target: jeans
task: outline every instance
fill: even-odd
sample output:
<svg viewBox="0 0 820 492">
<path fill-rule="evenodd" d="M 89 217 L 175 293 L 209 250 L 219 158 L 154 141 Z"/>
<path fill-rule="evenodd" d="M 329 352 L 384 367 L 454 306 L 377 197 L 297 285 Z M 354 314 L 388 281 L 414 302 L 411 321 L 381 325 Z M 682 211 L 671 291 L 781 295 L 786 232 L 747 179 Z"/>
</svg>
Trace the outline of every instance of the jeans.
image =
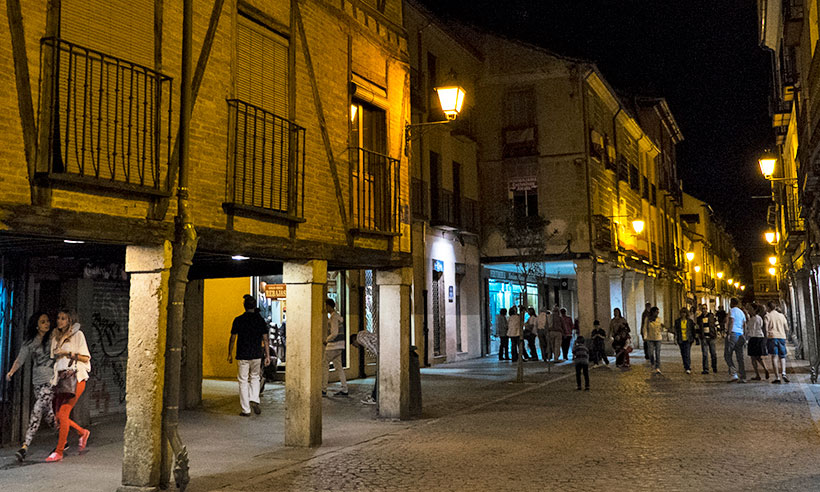
<svg viewBox="0 0 820 492">
<path fill-rule="evenodd" d="M 526 341 L 529 352 L 529 356 L 527 353 L 527 349 L 525 347 L 522 351 L 525 358 L 529 358 L 531 359 L 538 360 L 538 355 L 537 353 L 535 339 L 536 341 L 536 335 L 533 333 L 529 333 L 523 337 Z"/>
<path fill-rule="evenodd" d="M 575 363 L 576 380 L 578 389 L 582 388 L 581 387 L 581 373 L 583 372 L 584 379 L 586 388 L 589 388 L 589 365 L 586 363 Z"/>
<path fill-rule="evenodd" d="M 661 340 L 646 340 L 649 354 L 650 366 L 654 369 L 660 369 Z"/>
<path fill-rule="evenodd" d="M 538 334 L 537 334 L 541 351 L 542 359 L 546 362 L 549 358 L 549 348 L 548 350 L 549 343 L 546 330 L 538 330 Z"/>
<path fill-rule="evenodd" d="M 250 402 L 259 403 L 259 397 L 261 381 L 261 359 L 254 359 L 250 360 L 237 360 L 238 370 L 239 395 L 241 411 L 246 414 L 251 412 Z"/>
<path fill-rule="evenodd" d="M 561 347 L 563 354 L 564 361 L 565 360 L 569 360 L 569 350 L 571 345 L 572 337 L 571 335 L 569 336 L 562 336 L 562 340 Z"/>
<path fill-rule="evenodd" d="M 514 362 L 518 360 L 519 356 L 519 345 L 520 337 L 516 336 L 510 336 L 509 339 L 511 343 L 512 353 L 512 361 Z"/>
<path fill-rule="evenodd" d="M 730 376 L 734 377 L 739 375 L 740 379 L 745 379 L 744 353 L 743 349 L 745 345 L 745 339 L 743 335 L 731 332 L 726 335 L 724 354 Z M 737 361 L 737 365 L 736 367 L 732 359 L 732 354 L 735 354 Z"/>
<path fill-rule="evenodd" d="M 711 354 L 711 362 L 713 371 L 716 372 L 717 370 L 717 363 L 716 346 L 715 339 L 708 339 L 704 338 L 701 342 L 702 360 L 703 371 L 709 371 L 709 354 Z"/>
<path fill-rule="evenodd" d="M 681 341 L 679 344 L 684 369 L 688 371 L 691 370 L 691 341 Z"/>
<path fill-rule="evenodd" d="M 505 336 L 500 336 L 500 343 L 498 355 L 499 360 L 509 359 L 509 337 Z"/>
<path fill-rule="evenodd" d="M 330 349 L 325 351 L 325 355 L 323 376 L 322 383 L 322 391 L 326 391 L 328 383 L 330 367 L 329 366 L 331 361 L 334 365 L 334 369 L 339 376 L 340 384 L 341 382 L 341 391 L 346 392 L 349 390 L 348 389 L 342 356 L 343 350 L 341 349 Z"/>
</svg>

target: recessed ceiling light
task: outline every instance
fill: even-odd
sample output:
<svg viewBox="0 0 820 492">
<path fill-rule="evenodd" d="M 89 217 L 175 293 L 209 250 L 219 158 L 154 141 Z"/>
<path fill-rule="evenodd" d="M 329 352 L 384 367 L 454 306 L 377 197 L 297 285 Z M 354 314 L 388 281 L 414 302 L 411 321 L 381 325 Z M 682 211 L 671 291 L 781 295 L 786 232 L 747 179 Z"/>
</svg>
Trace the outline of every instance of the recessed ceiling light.
<svg viewBox="0 0 820 492">
<path fill-rule="evenodd" d="M 241 255 L 234 255 L 233 254 L 232 259 L 238 261 L 242 261 L 250 259 L 249 257 Z"/>
<path fill-rule="evenodd" d="M 78 240 L 70 240 L 66 239 L 65 241 L 64 239 L 64 243 L 69 244 L 84 244 L 85 242 L 86 241 Z"/>
</svg>

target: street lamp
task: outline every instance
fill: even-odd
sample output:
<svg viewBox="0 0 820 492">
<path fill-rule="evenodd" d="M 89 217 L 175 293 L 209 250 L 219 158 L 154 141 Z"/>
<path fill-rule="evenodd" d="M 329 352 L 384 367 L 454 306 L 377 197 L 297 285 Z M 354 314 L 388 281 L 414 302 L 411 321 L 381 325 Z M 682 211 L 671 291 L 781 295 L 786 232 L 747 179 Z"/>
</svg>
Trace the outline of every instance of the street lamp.
<svg viewBox="0 0 820 492">
<path fill-rule="evenodd" d="M 722 279 L 724 275 L 724 272 L 720 271 L 718 272 L 717 273 L 717 277 L 718 279 Z"/>
<path fill-rule="evenodd" d="M 637 219 L 631 222 L 632 227 L 636 234 L 640 234 L 643 230 L 645 226 L 645 222 L 643 220 Z"/>
<path fill-rule="evenodd" d="M 776 233 L 773 231 L 768 231 L 764 233 L 764 237 L 768 244 L 774 244 L 776 239 Z"/>
<path fill-rule="evenodd" d="M 694 258 L 695 257 L 695 253 L 693 251 L 689 251 L 685 253 L 685 258 L 686 256 L 687 261 L 691 262 Z"/>
<path fill-rule="evenodd" d="M 411 124 L 406 124 L 405 129 L 405 139 L 408 144 L 411 139 L 411 132 L 416 129 L 436 125 L 447 124 L 456 119 L 461 111 L 466 93 L 462 87 L 454 85 L 448 86 L 435 87 L 434 90 L 438 96 L 441 108 L 447 118 L 444 120 Z"/>
<path fill-rule="evenodd" d="M 741 291 L 745 291 L 746 286 L 745 285 L 741 285 L 740 288 Z"/>
<path fill-rule="evenodd" d="M 701 271 L 701 267 L 700 265 L 696 265 L 695 267 L 694 265 L 694 270 L 697 274 L 698 273 Z"/>
<path fill-rule="evenodd" d="M 761 170 L 761 172 L 766 179 L 770 179 L 774 172 L 777 160 L 777 156 L 769 150 L 768 150 L 759 158 L 758 162 Z"/>
<path fill-rule="evenodd" d="M 770 267 L 768 270 L 769 274 L 773 276 L 777 275 L 776 274 L 776 268 L 774 267 Z"/>
<path fill-rule="evenodd" d="M 770 265 L 775 266 L 777 263 L 777 257 L 775 256 L 770 256 L 768 259 Z"/>
</svg>

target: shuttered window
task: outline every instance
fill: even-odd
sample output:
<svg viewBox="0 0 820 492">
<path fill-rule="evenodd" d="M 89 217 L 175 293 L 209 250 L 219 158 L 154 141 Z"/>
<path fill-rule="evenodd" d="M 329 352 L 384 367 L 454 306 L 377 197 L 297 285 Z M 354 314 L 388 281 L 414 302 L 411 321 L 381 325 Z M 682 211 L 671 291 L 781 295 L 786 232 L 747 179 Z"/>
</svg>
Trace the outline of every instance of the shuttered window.
<svg viewBox="0 0 820 492">
<path fill-rule="evenodd" d="M 102 52 L 109 55 L 152 68 L 154 64 L 154 0 L 61 0 L 61 13 L 60 38 Z"/>
<path fill-rule="evenodd" d="M 288 39 L 240 14 L 238 22 L 236 92 L 238 99 L 273 113 L 284 118 L 288 118 Z"/>
</svg>

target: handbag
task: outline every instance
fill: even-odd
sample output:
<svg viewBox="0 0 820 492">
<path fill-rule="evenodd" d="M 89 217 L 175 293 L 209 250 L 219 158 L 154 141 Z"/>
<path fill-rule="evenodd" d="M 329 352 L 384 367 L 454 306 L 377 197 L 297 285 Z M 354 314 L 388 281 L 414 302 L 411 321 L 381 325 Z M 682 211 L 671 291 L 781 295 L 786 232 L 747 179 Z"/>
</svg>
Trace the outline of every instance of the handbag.
<svg viewBox="0 0 820 492">
<path fill-rule="evenodd" d="M 55 395 L 60 395 L 64 397 L 72 398 L 76 395 L 77 379 L 76 369 L 72 367 L 74 364 L 74 360 L 72 359 L 67 369 L 61 370 L 58 373 L 57 383 L 54 390 Z"/>
</svg>

